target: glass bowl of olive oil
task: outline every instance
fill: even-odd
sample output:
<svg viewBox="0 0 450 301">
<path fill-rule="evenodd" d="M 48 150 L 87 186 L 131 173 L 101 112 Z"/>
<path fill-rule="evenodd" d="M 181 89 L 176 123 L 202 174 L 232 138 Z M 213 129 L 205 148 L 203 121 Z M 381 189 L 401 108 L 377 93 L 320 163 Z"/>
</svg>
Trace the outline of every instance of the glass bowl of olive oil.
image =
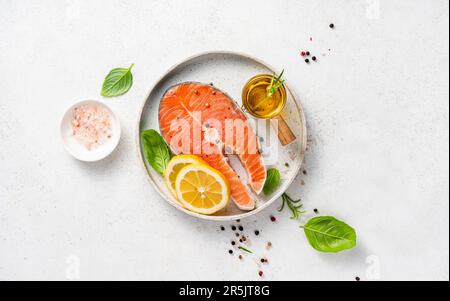
<svg viewBox="0 0 450 301">
<path fill-rule="evenodd" d="M 264 74 L 253 76 L 245 85 L 242 92 L 242 99 L 244 107 L 248 113 L 257 118 L 270 119 L 280 114 L 286 103 L 286 91 L 284 85 L 279 86 L 273 93 L 269 93 L 269 87 L 273 80 L 273 75 Z"/>
</svg>

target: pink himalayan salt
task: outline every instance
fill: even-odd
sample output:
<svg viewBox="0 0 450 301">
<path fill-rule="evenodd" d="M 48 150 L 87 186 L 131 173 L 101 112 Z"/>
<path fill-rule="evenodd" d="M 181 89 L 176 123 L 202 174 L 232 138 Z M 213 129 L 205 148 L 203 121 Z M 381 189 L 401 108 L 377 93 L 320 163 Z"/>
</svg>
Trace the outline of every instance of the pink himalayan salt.
<svg viewBox="0 0 450 301">
<path fill-rule="evenodd" d="M 78 142 L 86 147 L 86 149 L 90 150 L 94 147 L 102 143 L 111 137 L 111 126 L 110 115 L 106 109 L 96 104 L 89 104 L 75 107 L 72 120 L 73 134 L 75 138 Z"/>
</svg>

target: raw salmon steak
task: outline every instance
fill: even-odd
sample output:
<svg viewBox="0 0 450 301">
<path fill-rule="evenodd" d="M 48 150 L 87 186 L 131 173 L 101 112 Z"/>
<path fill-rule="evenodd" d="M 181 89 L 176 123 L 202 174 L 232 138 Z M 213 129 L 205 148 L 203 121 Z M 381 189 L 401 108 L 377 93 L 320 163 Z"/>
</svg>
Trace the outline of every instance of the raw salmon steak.
<svg viewBox="0 0 450 301">
<path fill-rule="evenodd" d="M 236 205 L 243 210 L 252 210 L 255 206 L 254 198 L 237 174 L 229 164 L 227 155 L 237 155 L 248 175 L 249 186 L 257 194 L 261 193 L 266 177 L 266 170 L 262 158 L 258 138 L 249 123 L 246 116 L 231 98 L 223 92 L 212 86 L 205 84 L 188 82 L 176 85 L 168 89 L 161 100 L 159 110 L 159 122 L 162 135 L 175 153 L 192 154 L 197 155 L 214 168 L 220 171 L 229 181 L 231 193 L 231 197 Z"/>
</svg>

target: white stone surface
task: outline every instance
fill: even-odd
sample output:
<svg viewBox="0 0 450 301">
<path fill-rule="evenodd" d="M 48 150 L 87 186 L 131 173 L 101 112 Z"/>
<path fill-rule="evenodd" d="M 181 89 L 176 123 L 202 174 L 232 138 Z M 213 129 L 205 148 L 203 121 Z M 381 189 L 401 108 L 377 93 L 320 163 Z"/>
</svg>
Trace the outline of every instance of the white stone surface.
<svg viewBox="0 0 450 301">
<path fill-rule="evenodd" d="M 60 0 L 32 1 L 0 0 L 0 280 L 48 279 L 246 280 L 258 280 L 257 257 L 266 254 L 270 262 L 263 267 L 266 280 L 353 280 L 356 274 L 364 280 L 449 280 L 449 31 L 449 2 L 445 0 L 419 0 L 223 1 L 102 1 Z M 193 219 L 179 212 L 156 195 L 138 161 L 135 134 L 139 109 L 152 85 L 168 68 L 186 57 L 207 50 L 234 50 L 251 54 L 284 69 L 306 111 L 310 138 L 305 164 L 307 175 L 301 175 L 288 191 L 294 196 L 303 198 L 306 209 L 318 208 L 322 214 L 331 214 L 346 221 L 358 230 L 359 245 L 356 249 L 338 254 L 320 254 L 311 249 L 298 226 L 300 222 L 289 219 L 289 212 L 277 213 L 277 205 L 242 223 L 250 237 L 255 256 L 246 255 L 242 262 L 227 253 L 232 234 L 228 223 L 226 232 L 219 231 L 220 224 Z M 65 109 L 78 100 L 91 98 L 105 101 L 122 121 L 123 137 L 117 150 L 109 158 L 97 163 L 79 163 L 64 151 L 59 135 L 59 124 Z M 135 63 L 133 88 L 125 96 L 104 100 L 99 94 L 103 78 L 110 69 Z M 320 62 L 306 65 L 299 56 L 300 49 L 307 49 L 318 55 Z M 263 246 L 268 239 L 274 247 L 268 252 Z M 252 233 L 254 229 L 261 229 L 261 235 L 256 239 Z M 275 224 L 268 219 L 272 213 L 278 218 Z M 336 24 L 335 31 L 328 27 L 330 21 Z"/>
</svg>

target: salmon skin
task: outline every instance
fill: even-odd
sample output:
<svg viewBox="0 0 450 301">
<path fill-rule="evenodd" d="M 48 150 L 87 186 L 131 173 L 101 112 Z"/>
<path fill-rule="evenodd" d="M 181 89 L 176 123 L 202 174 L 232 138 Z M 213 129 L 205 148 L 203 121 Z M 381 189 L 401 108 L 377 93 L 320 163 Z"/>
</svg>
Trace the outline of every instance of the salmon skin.
<svg viewBox="0 0 450 301">
<path fill-rule="evenodd" d="M 255 199 L 229 164 L 226 155 L 233 154 L 238 156 L 248 175 L 250 188 L 257 194 L 262 191 L 266 177 L 266 169 L 263 162 L 258 138 L 249 123 L 246 116 L 239 107 L 228 95 L 211 85 L 192 82 L 185 82 L 173 86 L 167 90 L 160 101 L 159 114 L 159 123 L 162 136 L 176 154 L 191 154 L 198 155 L 211 166 L 221 172 L 229 180 L 232 201 L 242 210 L 252 210 L 255 206 Z"/>
</svg>

